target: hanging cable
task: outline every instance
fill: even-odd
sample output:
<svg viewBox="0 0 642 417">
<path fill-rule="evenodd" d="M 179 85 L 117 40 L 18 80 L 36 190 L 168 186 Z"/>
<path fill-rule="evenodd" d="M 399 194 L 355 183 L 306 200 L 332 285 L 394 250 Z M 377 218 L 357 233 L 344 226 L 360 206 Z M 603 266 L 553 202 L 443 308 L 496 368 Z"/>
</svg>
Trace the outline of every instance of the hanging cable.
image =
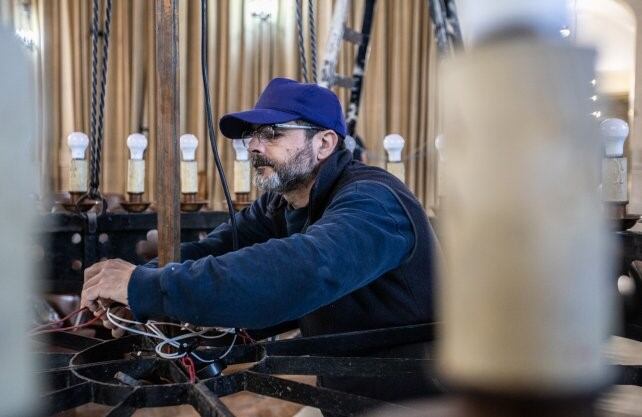
<svg viewBox="0 0 642 417">
<path fill-rule="evenodd" d="M 105 19 L 105 24 L 103 36 L 103 51 L 101 67 L 100 86 L 99 100 L 97 112 L 96 144 L 93 157 L 91 190 L 93 199 L 101 196 L 99 191 L 102 151 L 102 147 L 104 135 L 104 113 L 106 88 L 110 30 L 112 11 L 112 0 L 107 0 L 106 4 Z"/>
<path fill-rule="evenodd" d="M 239 249 L 238 234 L 234 209 L 226 178 L 219 155 L 216 139 L 216 132 L 214 128 L 208 77 L 208 56 L 207 52 L 208 46 L 208 37 L 207 0 L 201 0 L 201 64 L 204 93 L 205 109 L 207 117 L 207 129 L 210 142 L 214 157 L 215 163 L 221 182 L 227 204 L 232 230 L 232 236 L 233 250 Z"/>
<path fill-rule="evenodd" d="M 304 40 L 303 35 L 303 28 L 302 5 L 302 0 L 296 0 L 296 19 L 298 39 L 299 58 L 300 64 L 300 68 L 303 81 L 306 83 L 308 82 L 306 57 Z"/>
<path fill-rule="evenodd" d="M 93 0 L 91 32 L 92 45 L 91 54 L 91 81 L 90 126 L 90 150 L 91 164 L 89 186 L 89 190 L 85 197 L 103 200 L 99 190 L 102 148 L 104 133 L 104 112 L 107 76 L 109 41 L 112 11 L 112 0 L 106 0 L 104 30 L 101 34 L 99 22 L 100 9 L 98 0 Z M 98 42 L 101 35 L 103 40 L 102 57 L 99 71 L 98 54 Z M 103 201 L 103 210 L 107 209 Z"/>
<path fill-rule="evenodd" d="M 308 0 L 308 23 L 310 35 L 310 42 L 311 64 L 311 72 L 312 82 L 316 84 L 317 82 L 317 41 L 316 36 L 315 13 L 314 0 Z"/>
<path fill-rule="evenodd" d="M 99 29 L 98 24 L 99 8 L 98 6 L 99 0 L 93 0 L 91 33 L 92 46 L 91 55 L 91 84 L 90 117 L 90 139 L 89 143 L 90 157 L 92 161 L 94 160 L 97 134 L 96 135 L 97 119 L 96 109 L 97 101 L 97 88 L 98 82 L 97 78 L 98 56 L 98 45 Z M 93 187 L 94 182 L 94 178 L 93 161 L 90 175 L 90 187 Z M 88 195 L 92 194 L 91 188 Z"/>
</svg>

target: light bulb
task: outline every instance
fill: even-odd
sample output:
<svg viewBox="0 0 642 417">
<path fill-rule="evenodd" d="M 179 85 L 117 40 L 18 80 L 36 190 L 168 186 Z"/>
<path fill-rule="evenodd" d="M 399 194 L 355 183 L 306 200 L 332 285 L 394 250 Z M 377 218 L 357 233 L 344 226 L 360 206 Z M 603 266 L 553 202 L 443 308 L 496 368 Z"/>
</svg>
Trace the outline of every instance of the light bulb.
<svg viewBox="0 0 642 417">
<path fill-rule="evenodd" d="M 383 143 L 384 148 L 388 154 L 388 162 L 401 162 L 401 152 L 404 146 L 405 141 L 401 135 L 397 134 L 390 134 L 385 137 Z"/>
<path fill-rule="evenodd" d="M 605 149 L 605 153 L 607 157 L 621 157 L 623 154 L 623 147 L 629 132 L 629 128 L 628 123 L 623 120 L 615 118 L 609 118 L 602 121 L 600 125 L 601 132 L 604 139 Z"/>
<path fill-rule="evenodd" d="M 73 132 L 68 135 L 67 142 L 72 154 L 72 159 L 78 159 L 80 160 L 85 159 L 85 151 L 89 143 L 89 140 L 87 135 L 81 132 Z"/>
<path fill-rule="evenodd" d="M 128 136 L 127 141 L 127 145 L 130 151 L 130 159 L 135 160 L 142 160 L 144 152 L 147 147 L 148 142 L 146 137 L 142 134 L 138 133 L 133 133 Z"/>
<path fill-rule="evenodd" d="M 353 154 L 356 147 L 356 142 L 354 138 L 350 136 L 346 136 L 344 140 L 344 144 L 347 150 L 348 149 Z"/>
<path fill-rule="evenodd" d="M 184 162 L 185 161 L 191 161 L 195 160 L 195 152 L 198 145 L 198 139 L 192 134 L 183 134 L 180 138 L 180 147 Z"/>
<path fill-rule="evenodd" d="M 232 142 L 233 147 L 235 151 L 236 156 L 236 160 L 241 161 L 247 161 L 249 158 L 248 150 L 244 143 L 244 139 L 234 139 Z"/>
</svg>

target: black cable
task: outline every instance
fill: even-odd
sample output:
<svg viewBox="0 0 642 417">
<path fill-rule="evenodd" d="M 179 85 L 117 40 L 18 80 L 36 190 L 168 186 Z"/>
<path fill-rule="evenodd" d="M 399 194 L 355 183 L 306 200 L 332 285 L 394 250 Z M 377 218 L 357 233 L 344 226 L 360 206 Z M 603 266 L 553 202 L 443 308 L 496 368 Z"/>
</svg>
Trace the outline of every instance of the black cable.
<svg viewBox="0 0 642 417">
<path fill-rule="evenodd" d="M 216 166 L 222 185 L 228 208 L 232 230 L 232 236 L 233 250 L 237 250 L 239 246 L 238 239 L 238 234 L 234 210 L 226 178 L 220 159 L 216 142 L 216 133 L 214 128 L 210 96 L 209 92 L 208 71 L 207 51 L 208 45 L 207 0 L 201 0 L 201 65 L 204 90 L 205 107 L 207 118 L 208 134 L 214 157 Z"/>
<path fill-rule="evenodd" d="M 307 69 L 306 56 L 305 45 L 303 35 L 303 29 L 302 6 L 302 0 L 296 0 L 296 19 L 298 39 L 299 61 L 300 62 L 301 74 L 303 80 L 306 84 L 308 82 Z"/>
<path fill-rule="evenodd" d="M 97 187 L 97 183 L 94 162 L 95 158 L 97 135 L 96 129 L 97 125 L 96 113 L 97 99 L 98 95 L 97 90 L 98 81 L 97 77 L 98 55 L 98 36 L 99 32 L 98 21 L 99 10 L 98 5 L 98 0 L 93 0 L 92 14 L 91 35 L 92 46 L 91 53 L 91 89 L 90 126 L 90 141 L 89 146 L 91 162 L 90 183 L 90 189 L 88 195 L 92 195 Z"/>
<path fill-rule="evenodd" d="M 99 99 L 97 113 L 96 141 L 93 158 L 94 178 L 91 193 L 93 198 L 102 198 L 99 188 L 102 156 L 101 157 L 104 134 L 104 124 L 103 126 L 108 66 L 109 41 L 112 12 L 112 0 L 107 0 L 105 15 L 105 26 L 103 34 L 103 52 L 101 66 L 100 87 Z"/>
<path fill-rule="evenodd" d="M 308 21 L 310 36 L 311 65 L 312 77 L 312 82 L 316 84 L 317 82 L 317 41 L 316 36 L 315 13 L 315 8 L 313 0 L 308 0 Z"/>
</svg>

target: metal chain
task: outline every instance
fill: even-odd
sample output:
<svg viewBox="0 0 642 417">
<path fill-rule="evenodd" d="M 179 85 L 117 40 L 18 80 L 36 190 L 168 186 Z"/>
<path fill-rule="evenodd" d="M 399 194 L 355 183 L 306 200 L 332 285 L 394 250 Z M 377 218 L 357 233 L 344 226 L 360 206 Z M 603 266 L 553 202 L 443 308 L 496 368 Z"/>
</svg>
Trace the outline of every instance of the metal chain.
<svg viewBox="0 0 642 417">
<path fill-rule="evenodd" d="M 100 77 L 98 74 L 98 38 L 101 36 L 99 28 L 99 0 L 93 0 L 92 31 L 92 62 L 91 85 L 90 145 L 90 180 L 89 189 L 87 196 L 93 199 L 102 200 L 102 196 L 99 190 L 100 182 L 101 158 L 104 128 L 103 124 L 107 75 L 109 36 L 111 23 L 112 7 L 112 0 L 107 0 L 106 4 L 105 19 L 105 26 L 103 34 L 103 54 L 101 62 Z"/>
<path fill-rule="evenodd" d="M 98 17 L 99 11 L 98 4 L 98 0 L 93 0 L 92 21 L 91 29 L 92 47 L 91 76 L 91 97 L 90 120 L 90 141 L 89 145 L 90 151 L 91 170 L 90 175 L 90 190 L 88 194 L 91 196 L 95 182 L 93 163 L 96 145 L 96 128 L 97 124 L 96 117 L 97 91 L 97 71 L 98 59 L 97 46 L 99 33 L 98 22 Z"/>
<path fill-rule="evenodd" d="M 96 130 L 96 144 L 92 161 L 92 175 L 94 179 L 91 192 L 93 197 L 97 198 L 101 196 L 99 191 L 102 151 L 102 147 L 104 135 L 104 113 L 107 77 L 108 56 L 110 31 L 112 10 L 112 0 L 107 0 L 105 21 L 105 25 L 103 41 L 103 53 L 101 67 L 100 90 L 100 96 L 98 108 L 98 122 Z"/>
<path fill-rule="evenodd" d="M 308 21 L 310 36 L 311 67 L 312 77 L 312 82 L 317 83 L 317 40 L 316 36 L 315 13 L 314 0 L 308 0 Z"/>
<path fill-rule="evenodd" d="M 307 67 L 305 51 L 305 46 L 303 36 L 303 31 L 302 4 L 302 0 L 296 0 L 296 20 L 298 36 L 298 41 L 299 57 L 302 77 L 304 82 L 306 83 L 308 82 L 307 71 Z"/>
</svg>

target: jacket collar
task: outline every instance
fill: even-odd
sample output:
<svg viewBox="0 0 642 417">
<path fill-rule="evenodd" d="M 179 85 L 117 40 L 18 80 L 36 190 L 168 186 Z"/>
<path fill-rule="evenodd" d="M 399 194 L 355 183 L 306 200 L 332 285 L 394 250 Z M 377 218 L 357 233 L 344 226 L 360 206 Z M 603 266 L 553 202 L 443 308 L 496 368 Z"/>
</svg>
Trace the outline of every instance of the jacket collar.
<svg viewBox="0 0 642 417">
<path fill-rule="evenodd" d="M 346 149 L 342 149 L 332 154 L 327 160 L 322 163 L 311 191 L 309 204 L 310 212 L 309 219 L 312 223 L 319 218 L 325 209 L 338 181 L 347 165 L 353 160 L 352 153 Z"/>
</svg>

